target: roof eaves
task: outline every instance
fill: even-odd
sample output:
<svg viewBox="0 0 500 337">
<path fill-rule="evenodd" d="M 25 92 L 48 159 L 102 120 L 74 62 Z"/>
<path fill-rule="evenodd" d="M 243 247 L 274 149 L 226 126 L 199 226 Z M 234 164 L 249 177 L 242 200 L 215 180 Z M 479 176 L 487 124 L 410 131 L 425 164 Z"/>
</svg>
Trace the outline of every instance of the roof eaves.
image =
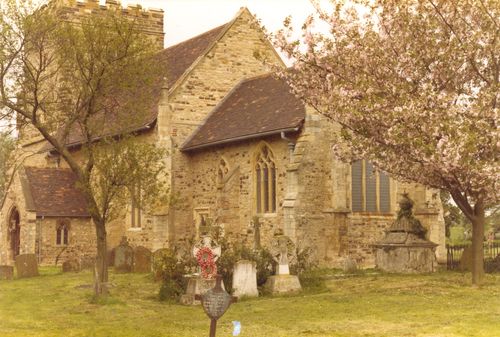
<svg viewBox="0 0 500 337">
<path fill-rule="evenodd" d="M 91 216 L 90 215 L 76 214 L 69 214 L 61 213 L 63 214 L 53 213 L 37 212 L 36 214 L 37 218 L 82 218 L 91 218 Z"/>
<path fill-rule="evenodd" d="M 253 139 L 279 134 L 283 132 L 296 132 L 302 127 L 303 123 L 303 118 L 298 125 L 293 127 L 285 128 L 278 129 L 264 132 L 240 136 L 207 143 L 196 145 L 188 147 L 182 147 L 181 150 L 183 152 L 188 152 L 214 146 L 240 141 Z"/>
<path fill-rule="evenodd" d="M 157 116 L 151 120 L 135 128 L 131 128 L 131 129 L 120 132 L 112 133 L 108 133 L 97 137 L 91 140 L 91 144 L 92 143 L 96 142 L 106 137 L 115 137 L 126 134 L 130 133 L 139 132 L 151 129 L 151 128 L 156 121 L 157 120 Z M 65 144 L 65 148 L 71 149 L 82 145 L 85 141 L 76 141 L 71 143 Z M 43 148 L 37 152 L 40 153 L 44 153 L 46 152 L 53 153 L 58 151 L 53 147 L 50 148 Z"/>
</svg>

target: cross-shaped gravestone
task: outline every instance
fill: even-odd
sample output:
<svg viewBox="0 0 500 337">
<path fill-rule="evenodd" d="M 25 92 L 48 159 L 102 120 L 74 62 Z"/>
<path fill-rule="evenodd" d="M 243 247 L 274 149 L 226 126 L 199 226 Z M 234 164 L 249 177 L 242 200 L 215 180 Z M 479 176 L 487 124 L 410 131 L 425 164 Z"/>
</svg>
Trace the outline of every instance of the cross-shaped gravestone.
<svg viewBox="0 0 500 337">
<path fill-rule="evenodd" d="M 214 261 L 217 261 L 218 259 L 221 255 L 221 246 L 214 240 L 209 236 L 203 236 L 198 242 L 194 244 L 192 252 L 195 259 L 200 249 L 204 248 L 208 248 L 211 250 L 214 257 Z"/>
<path fill-rule="evenodd" d="M 221 254 L 221 248 L 219 244 L 209 236 L 203 236 L 201 240 L 194 245 L 193 250 L 193 255 L 196 259 L 199 265 L 201 270 L 201 274 L 204 279 L 213 279 L 217 273 L 216 261 L 217 261 Z"/>
<path fill-rule="evenodd" d="M 277 235 L 271 244 L 271 251 L 273 258 L 278 264 L 276 275 L 289 275 L 289 263 L 293 261 L 295 258 L 294 252 L 295 246 L 292 241 L 288 236 L 284 235 Z"/>
</svg>

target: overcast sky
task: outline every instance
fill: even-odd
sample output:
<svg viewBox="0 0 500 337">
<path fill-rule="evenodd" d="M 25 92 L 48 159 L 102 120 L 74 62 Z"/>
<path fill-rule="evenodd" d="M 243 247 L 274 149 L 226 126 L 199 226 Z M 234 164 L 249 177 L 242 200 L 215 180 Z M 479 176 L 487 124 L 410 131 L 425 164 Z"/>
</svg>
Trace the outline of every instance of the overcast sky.
<svg viewBox="0 0 500 337">
<path fill-rule="evenodd" d="M 123 6 L 139 3 L 144 7 L 159 8 L 165 10 L 165 20 L 166 46 L 169 46 L 201 33 L 231 20 L 241 7 L 246 7 L 255 15 L 262 20 L 263 25 L 271 31 L 275 31 L 282 26 L 283 19 L 291 14 L 298 31 L 308 15 L 314 11 L 313 7 L 308 0 L 121 0 Z"/>
<path fill-rule="evenodd" d="M 247 7 L 253 15 L 260 19 L 262 23 L 269 31 L 273 32 L 282 27 L 283 20 L 291 14 L 296 31 L 300 33 L 300 28 L 308 15 L 312 13 L 314 9 L 308 0 L 121 0 L 122 6 L 139 4 L 146 8 L 160 8 L 164 10 L 165 14 L 165 45 L 169 46 L 190 38 L 227 22 L 234 18 L 234 17 L 241 7 Z M 100 0 L 101 4 L 105 4 L 105 0 Z M 3 124 L 0 121 L 0 130 Z M 45 3 L 48 0 L 40 0 Z"/>
</svg>

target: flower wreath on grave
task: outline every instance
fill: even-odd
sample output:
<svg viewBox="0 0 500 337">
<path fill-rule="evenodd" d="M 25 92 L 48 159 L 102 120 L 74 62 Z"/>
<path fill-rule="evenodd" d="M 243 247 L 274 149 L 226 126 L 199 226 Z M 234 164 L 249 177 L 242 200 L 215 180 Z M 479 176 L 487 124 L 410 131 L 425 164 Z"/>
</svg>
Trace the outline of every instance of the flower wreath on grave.
<svg viewBox="0 0 500 337">
<path fill-rule="evenodd" d="M 207 279 L 211 279 L 215 277 L 217 273 L 217 268 L 212 250 L 208 247 L 201 247 L 196 254 L 197 261 L 201 268 L 201 274 L 203 278 Z"/>
</svg>

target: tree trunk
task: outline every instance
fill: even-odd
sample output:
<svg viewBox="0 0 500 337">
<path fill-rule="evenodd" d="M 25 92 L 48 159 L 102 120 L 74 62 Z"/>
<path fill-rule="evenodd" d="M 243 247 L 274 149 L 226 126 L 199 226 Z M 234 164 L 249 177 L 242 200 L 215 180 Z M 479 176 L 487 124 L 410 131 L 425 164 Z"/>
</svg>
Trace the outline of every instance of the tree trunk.
<svg viewBox="0 0 500 337">
<path fill-rule="evenodd" d="M 472 225 L 472 284 L 478 286 L 482 283 L 484 276 L 484 250 L 483 246 L 484 234 L 484 227 L 485 221 L 484 210 L 479 210 L 478 214 L 471 219 Z"/>
<path fill-rule="evenodd" d="M 108 289 L 107 285 L 108 279 L 108 273 L 107 250 L 107 241 L 106 243 L 107 236 L 105 226 L 105 224 L 100 222 L 95 222 L 96 233 L 97 239 L 97 251 L 95 264 L 94 271 L 94 284 L 95 296 L 99 297 L 99 296 L 108 294 Z"/>
</svg>

